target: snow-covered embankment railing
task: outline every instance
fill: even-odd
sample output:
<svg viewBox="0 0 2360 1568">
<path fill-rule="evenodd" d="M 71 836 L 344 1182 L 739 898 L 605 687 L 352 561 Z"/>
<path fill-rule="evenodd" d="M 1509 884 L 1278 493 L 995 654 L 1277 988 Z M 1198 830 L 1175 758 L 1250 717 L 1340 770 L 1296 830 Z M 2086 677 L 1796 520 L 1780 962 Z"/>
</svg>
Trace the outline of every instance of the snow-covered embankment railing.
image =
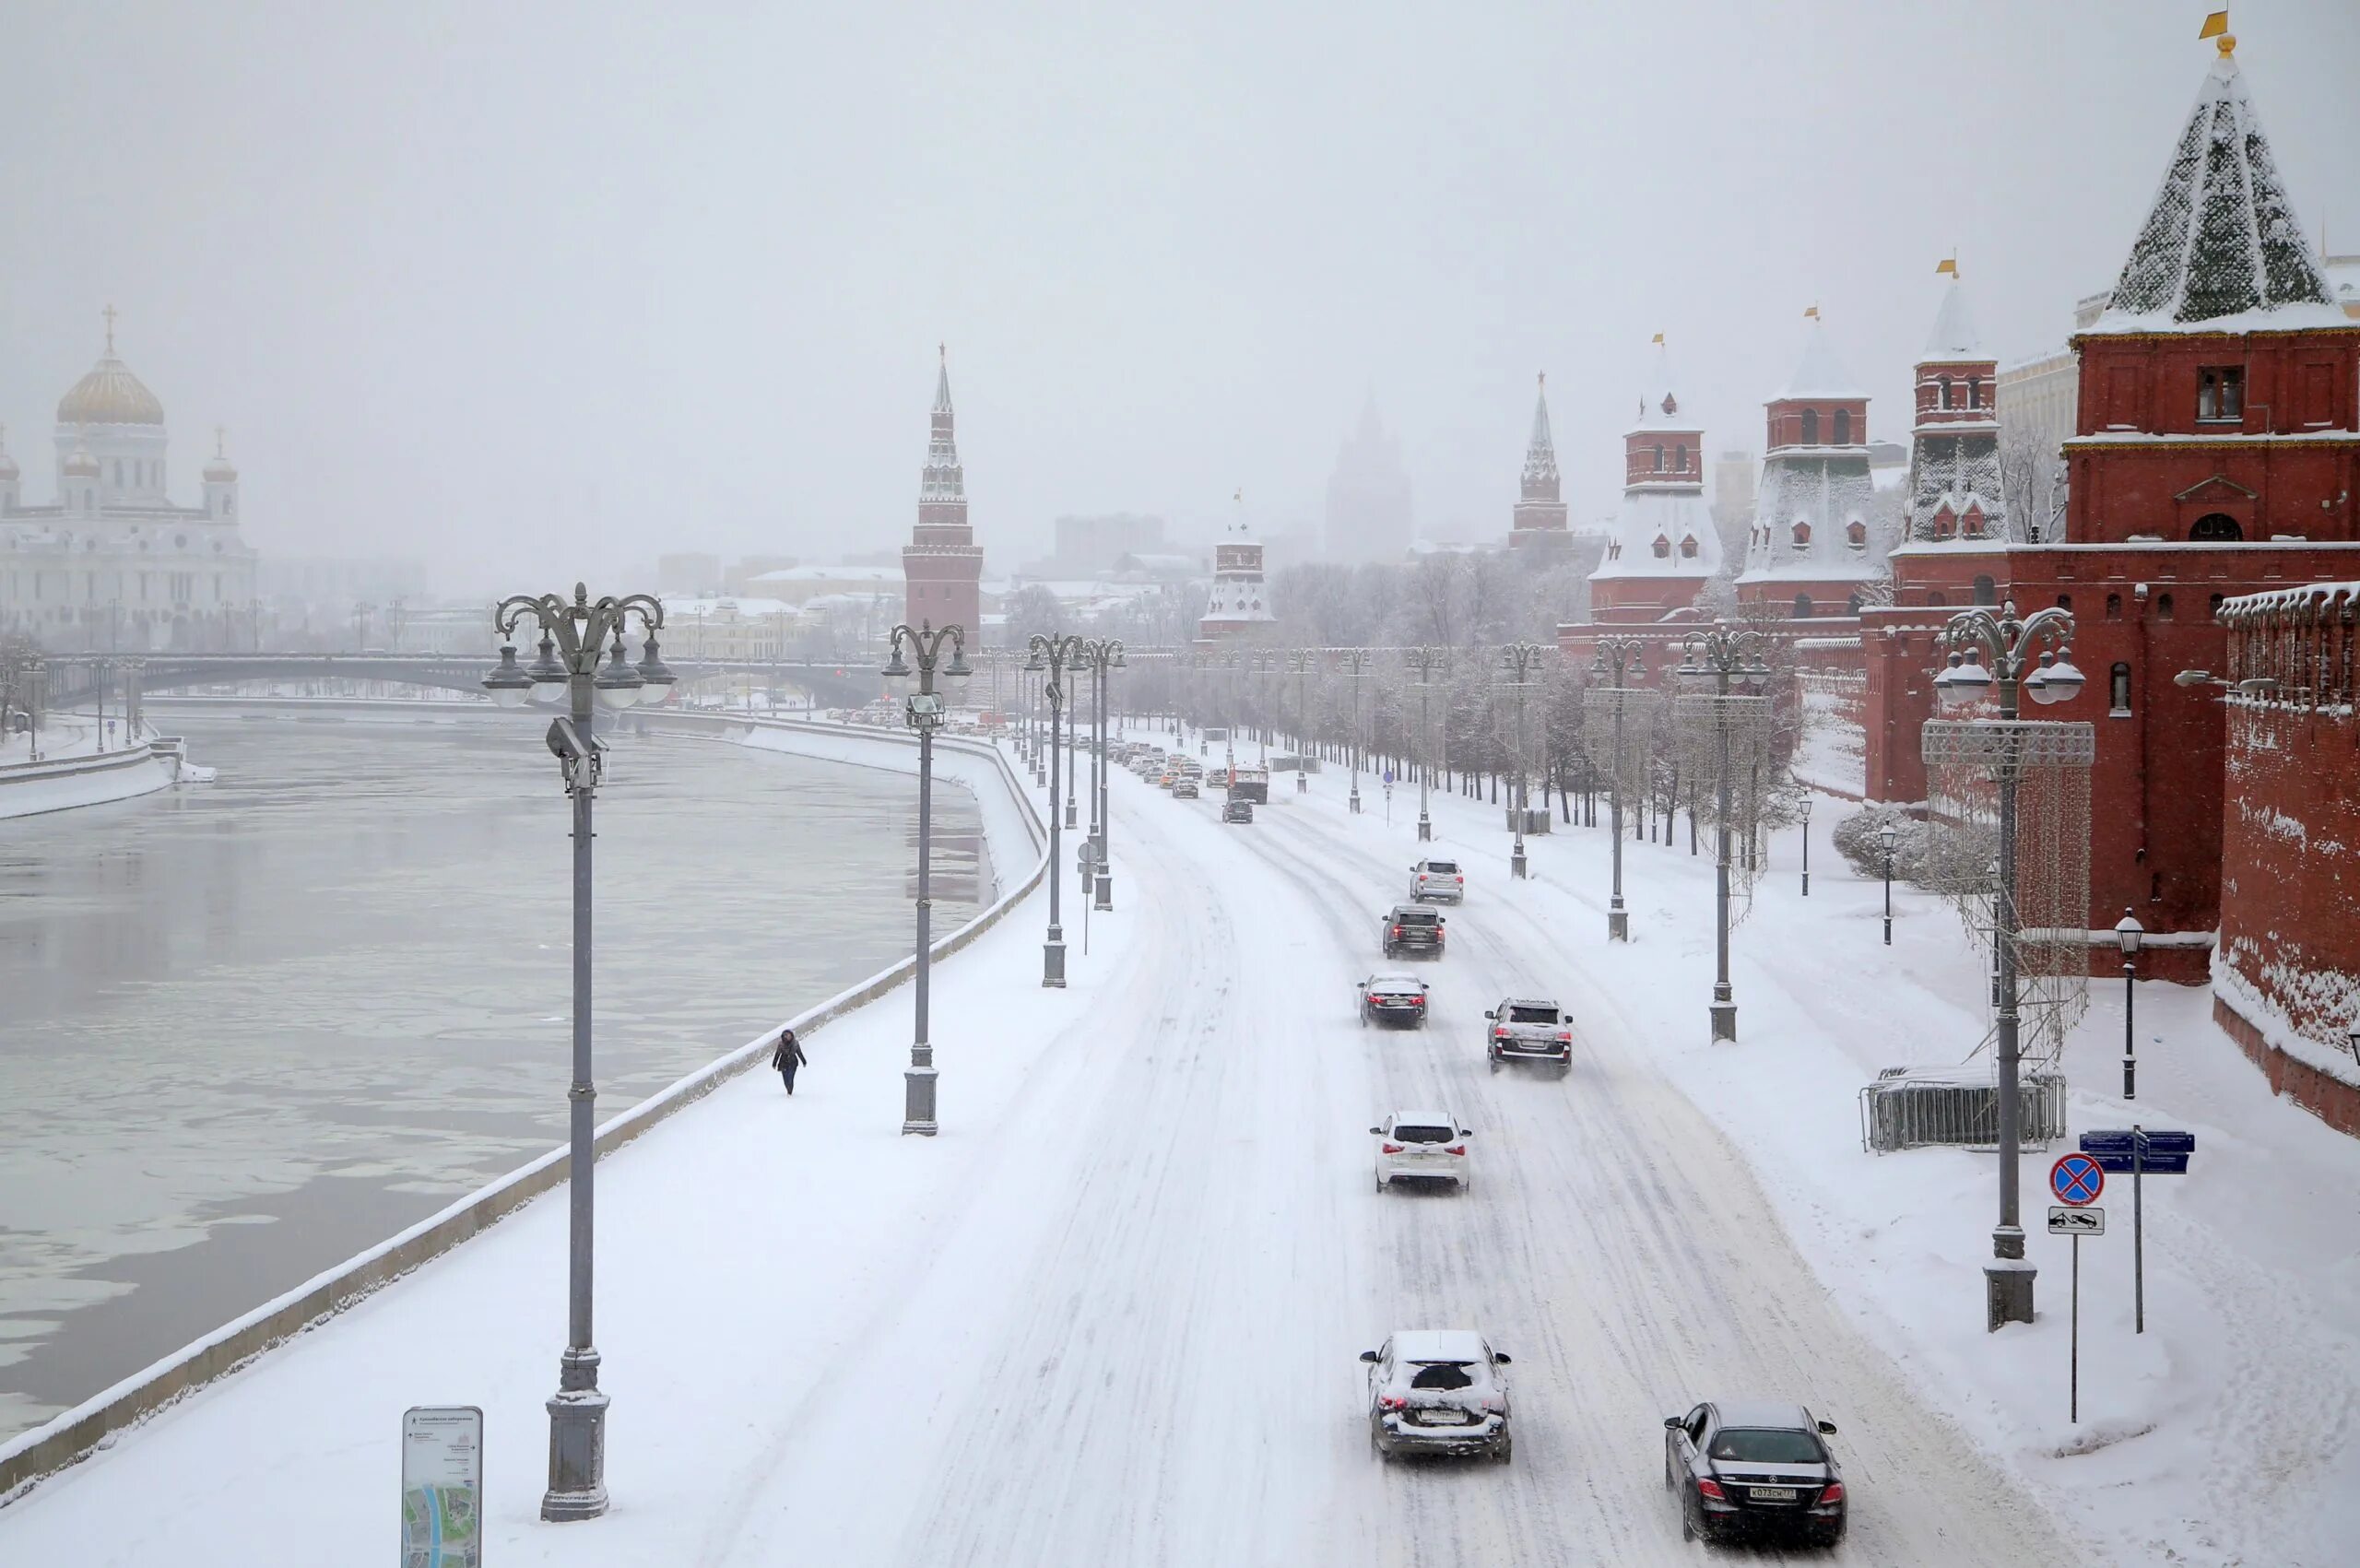
<svg viewBox="0 0 2360 1568">
<path fill-rule="evenodd" d="M 0 1506 L 111 1441 L 114 1434 L 244 1364 L 477 1234 L 566 1178 L 566 1149 L 561 1145 L 437 1213 L 234 1320 L 30 1432 L 0 1444 Z M 937 772 L 974 790 L 997 883 L 997 897 L 966 925 L 932 945 L 938 959 L 959 951 L 993 925 L 1038 885 L 1046 869 L 1047 830 L 1025 784 L 997 748 L 975 740 L 938 738 Z M 914 955 L 790 1018 L 599 1126 L 595 1146 L 602 1158 L 764 1059 L 781 1026 L 807 1033 L 891 991 L 913 974 Z M 907 736 L 830 725 L 655 714 L 648 727 L 914 774 L 917 760 L 914 740 Z"/>
</svg>

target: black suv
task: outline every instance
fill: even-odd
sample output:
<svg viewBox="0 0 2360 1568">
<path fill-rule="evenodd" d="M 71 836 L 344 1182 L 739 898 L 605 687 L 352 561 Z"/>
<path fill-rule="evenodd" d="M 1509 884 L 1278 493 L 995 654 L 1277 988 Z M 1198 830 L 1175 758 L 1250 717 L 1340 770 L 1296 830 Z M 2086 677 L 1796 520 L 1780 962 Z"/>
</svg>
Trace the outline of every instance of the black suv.
<svg viewBox="0 0 2360 1568">
<path fill-rule="evenodd" d="M 1398 904 L 1391 909 L 1384 923 L 1382 944 L 1384 957 L 1390 959 L 1407 954 L 1442 956 L 1445 949 L 1445 922 L 1437 910 L 1422 904 Z"/>
</svg>

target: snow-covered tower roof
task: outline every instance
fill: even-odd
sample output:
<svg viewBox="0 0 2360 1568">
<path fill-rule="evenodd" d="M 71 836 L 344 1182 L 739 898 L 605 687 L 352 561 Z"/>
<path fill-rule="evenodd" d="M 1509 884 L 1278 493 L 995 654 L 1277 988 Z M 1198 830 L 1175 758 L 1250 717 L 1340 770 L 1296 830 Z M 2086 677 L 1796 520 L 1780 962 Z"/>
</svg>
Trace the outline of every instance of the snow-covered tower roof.
<svg viewBox="0 0 2360 1568">
<path fill-rule="evenodd" d="M 1553 547 L 1569 542 L 1568 508 L 1561 495 L 1561 476 L 1549 418 L 1544 372 L 1540 375 L 1535 408 L 1521 474 L 1519 497 L 1512 513 L 1511 548 Z"/>
<path fill-rule="evenodd" d="M 1981 347 L 1954 258 L 1941 265 L 1950 277 L 1917 370 L 1906 534 L 1914 545 L 1986 545 L 2010 536 L 2000 473 L 1996 359 Z"/>
<path fill-rule="evenodd" d="M 1604 558 L 1590 575 L 1592 613 L 1600 622 L 1653 622 L 1691 607 L 1705 582 L 1718 573 L 1723 560 L 1719 537 L 1704 501 L 1704 444 L 1701 425 L 1681 408 L 1666 348 L 1658 336 L 1633 425 L 1625 432 L 1625 485 L 1623 501 L 1610 532 Z"/>
<path fill-rule="evenodd" d="M 1215 548 L 1215 576 L 1210 586 L 1206 612 L 1200 619 L 1198 631 L 1202 640 L 1262 636 L 1275 630 L 1275 619 L 1269 607 L 1265 573 L 1265 546 L 1249 537 L 1242 518 Z"/>
<path fill-rule="evenodd" d="M 1836 359 L 1815 306 L 1808 312 L 1803 348 L 1796 371 L 1768 404 L 1766 445 L 1744 572 L 1736 580 L 1740 599 L 1799 617 L 1851 614 L 1866 585 L 1883 576 L 1890 540 L 1880 537 L 1868 450 L 1867 395 Z"/>
<path fill-rule="evenodd" d="M 964 502 L 963 475 L 955 442 L 955 417 L 947 373 L 947 347 L 939 355 L 938 383 L 930 413 L 930 434 L 927 456 L 922 475 L 921 502 Z"/>
<path fill-rule="evenodd" d="M 2105 312 L 2090 330 L 2094 333 L 2274 330 L 2347 324 L 2304 237 L 2234 55 L 2235 38 L 2224 36 Z"/>
</svg>

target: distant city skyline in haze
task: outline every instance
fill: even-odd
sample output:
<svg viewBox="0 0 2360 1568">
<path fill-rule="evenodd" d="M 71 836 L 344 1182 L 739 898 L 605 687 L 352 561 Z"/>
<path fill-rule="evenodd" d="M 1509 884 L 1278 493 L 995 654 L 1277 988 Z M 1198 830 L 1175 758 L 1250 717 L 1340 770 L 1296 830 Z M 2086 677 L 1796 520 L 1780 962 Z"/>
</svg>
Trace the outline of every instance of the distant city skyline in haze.
<svg viewBox="0 0 2360 1568">
<path fill-rule="evenodd" d="M 421 5 L 389 13 L 114 5 L 32 8 L 10 30 L 21 70 L 4 96 L 1 413 L 29 494 L 47 496 L 56 402 L 100 358 L 112 303 L 119 354 L 169 412 L 175 500 L 191 501 L 218 423 L 243 478 L 246 536 L 264 554 L 423 557 L 443 587 L 544 586 L 690 549 L 823 558 L 898 548 L 915 513 L 939 343 L 947 342 L 972 520 L 993 576 L 1047 551 L 1057 515 L 1153 513 L 1177 542 L 1210 540 L 1242 510 L 1258 533 L 1320 535 L 1330 472 L 1370 396 L 1400 451 L 1422 535 L 1505 540 L 1543 371 L 1564 495 L 1577 527 L 1620 504 L 1623 440 L 1660 331 L 1707 451 L 1761 450 L 1763 405 L 1796 368 L 1810 305 L 1845 368 L 1870 392 L 1870 435 L 1906 440 L 1909 381 L 1955 251 L 1984 338 L 2003 364 L 2064 342 L 2075 300 L 2112 286 L 2210 61 L 2201 4 L 1912 6 L 1276 6 L 1216 3 L 1178 12 L 888 6 L 793 18 L 727 11 Z M 2360 5 L 2285 0 L 2234 6 L 2239 60 L 2309 241 L 2357 252 Z"/>
</svg>

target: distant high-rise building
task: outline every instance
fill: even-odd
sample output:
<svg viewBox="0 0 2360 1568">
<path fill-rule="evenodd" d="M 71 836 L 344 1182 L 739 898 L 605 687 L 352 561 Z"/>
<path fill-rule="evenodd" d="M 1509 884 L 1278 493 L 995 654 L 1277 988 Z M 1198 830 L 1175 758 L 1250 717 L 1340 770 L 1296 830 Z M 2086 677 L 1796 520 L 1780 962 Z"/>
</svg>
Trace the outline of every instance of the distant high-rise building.
<svg viewBox="0 0 2360 1568">
<path fill-rule="evenodd" d="M 1747 531 L 1752 520 L 1755 500 L 1757 460 L 1755 454 L 1744 449 L 1727 449 L 1713 459 L 1710 513 L 1722 545 L 1725 560 L 1741 560 L 1745 550 Z"/>
<path fill-rule="evenodd" d="M 1519 499 L 1513 511 L 1510 546 L 1516 548 L 1550 548 L 1562 547 L 1569 541 L 1568 509 L 1561 495 L 1561 479 L 1545 397 L 1545 373 L 1540 376 L 1533 419 L 1520 479 Z"/>
<path fill-rule="evenodd" d="M 1410 483 L 1401 460 L 1398 442 L 1384 431 L 1372 396 L 1365 404 L 1356 431 L 1340 450 L 1328 487 L 1325 529 L 1326 551 L 1330 560 L 1342 562 L 1393 561 L 1405 557 L 1414 538 Z"/>
<path fill-rule="evenodd" d="M 974 539 L 963 485 L 963 472 L 955 443 L 954 418 L 944 349 L 930 419 L 930 438 L 913 541 L 902 551 L 905 589 L 905 617 L 910 626 L 962 627 L 972 647 L 982 644 L 980 583 L 983 551 Z"/>
<path fill-rule="evenodd" d="M 1166 551 L 1164 519 L 1159 516 L 1124 513 L 1100 515 L 1066 515 L 1055 519 L 1055 550 L 1052 572 L 1040 574 L 1076 575 L 1106 572 L 1124 555 L 1155 555 Z"/>
</svg>

